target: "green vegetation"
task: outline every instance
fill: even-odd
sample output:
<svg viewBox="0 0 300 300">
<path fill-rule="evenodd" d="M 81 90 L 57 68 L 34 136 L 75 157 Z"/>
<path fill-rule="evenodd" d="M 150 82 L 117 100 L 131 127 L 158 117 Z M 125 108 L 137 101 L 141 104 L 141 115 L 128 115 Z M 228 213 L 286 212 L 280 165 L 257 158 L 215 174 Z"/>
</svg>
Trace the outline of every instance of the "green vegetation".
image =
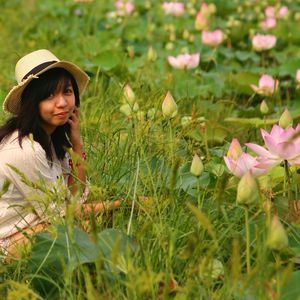
<svg viewBox="0 0 300 300">
<path fill-rule="evenodd" d="M 185 1 L 185 12 L 180 16 L 165 15 L 161 1 L 134 0 L 135 9 L 131 14 L 115 16 L 111 13 L 116 11 L 113 1 L 0 0 L 0 55 L 0 102 L 15 82 L 13 68 L 19 57 L 34 50 L 45 48 L 50 50 L 60 58 L 76 62 L 90 75 L 91 81 L 81 103 L 82 130 L 87 156 L 87 167 L 91 188 L 90 201 L 105 201 L 122 200 L 121 208 L 91 217 L 89 226 L 83 220 L 74 218 L 71 204 L 64 219 L 54 218 L 54 225 L 47 231 L 39 234 L 34 238 L 30 249 L 24 249 L 22 259 L 13 259 L 0 265 L 0 299 L 229 299 L 239 300 L 254 299 L 295 300 L 300 294 L 300 238 L 299 213 L 291 214 L 287 202 L 298 204 L 300 179 L 296 165 L 288 165 L 287 159 L 251 184 L 257 188 L 250 203 L 237 204 L 236 199 L 239 180 L 227 169 L 224 159 L 233 138 L 238 138 L 241 143 L 254 142 L 261 144 L 260 127 L 270 132 L 271 126 L 277 123 L 286 107 L 292 115 L 294 127 L 299 123 L 300 114 L 296 72 L 300 67 L 300 1 L 215 0 L 206 2 L 211 4 L 208 30 L 221 29 L 226 36 L 221 44 L 213 47 L 203 43 L 200 31 L 195 29 L 195 17 L 203 1 Z M 277 26 L 264 32 L 277 37 L 276 47 L 265 51 L 254 51 L 251 41 L 255 33 L 262 33 L 261 24 L 268 4 L 278 9 L 286 4 L 289 13 L 277 21 Z M 200 53 L 200 64 L 190 69 L 175 69 L 168 62 L 168 56 L 176 56 L 182 53 Z M 279 88 L 266 95 L 254 92 L 250 85 L 257 85 L 262 74 L 269 74 L 279 82 Z M 169 91 L 177 105 L 177 114 L 167 115 L 162 112 L 162 104 Z M 195 153 L 204 165 L 195 169 L 199 174 L 189 172 Z M 124 94 L 126 83 L 132 88 L 133 95 Z M 266 101 L 269 110 L 259 110 L 262 100 Z M 1 113 L 0 120 L 4 121 L 8 117 Z"/>
</svg>

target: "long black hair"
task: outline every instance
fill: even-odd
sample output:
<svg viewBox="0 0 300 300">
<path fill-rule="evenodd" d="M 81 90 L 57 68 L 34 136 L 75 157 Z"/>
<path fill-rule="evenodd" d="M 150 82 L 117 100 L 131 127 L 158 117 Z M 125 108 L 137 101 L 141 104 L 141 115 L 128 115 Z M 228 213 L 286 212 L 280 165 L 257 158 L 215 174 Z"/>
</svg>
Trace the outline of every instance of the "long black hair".
<svg viewBox="0 0 300 300">
<path fill-rule="evenodd" d="M 68 123 L 57 127 L 51 136 L 51 140 L 42 127 L 41 118 L 39 112 L 39 103 L 43 100 L 47 98 L 56 91 L 58 86 L 62 84 L 64 85 L 71 82 L 74 92 L 75 100 L 75 104 L 78 108 L 80 104 L 79 92 L 77 84 L 71 73 L 62 68 L 53 68 L 43 73 L 31 81 L 22 93 L 19 113 L 8 120 L 0 129 L 0 142 L 6 137 L 10 135 L 17 130 L 20 147 L 22 147 L 22 140 L 23 138 L 32 134 L 34 141 L 38 142 L 42 147 L 45 150 L 47 159 L 51 162 L 53 161 L 53 155 L 51 145 L 52 141 L 57 158 L 61 160 L 65 157 L 66 149 L 72 147 L 68 138 L 70 129 L 70 127 Z"/>
</svg>

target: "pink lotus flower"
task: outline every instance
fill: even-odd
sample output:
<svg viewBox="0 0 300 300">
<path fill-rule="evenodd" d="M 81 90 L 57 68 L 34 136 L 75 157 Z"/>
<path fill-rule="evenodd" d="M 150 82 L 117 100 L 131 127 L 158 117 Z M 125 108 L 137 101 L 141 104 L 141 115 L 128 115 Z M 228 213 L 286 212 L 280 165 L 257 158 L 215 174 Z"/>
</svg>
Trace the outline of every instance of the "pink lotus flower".
<svg viewBox="0 0 300 300">
<path fill-rule="evenodd" d="M 135 8 L 134 4 L 130 1 L 125 1 L 119 0 L 117 1 L 116 1 L 114 5 L 115 5 L 116 11 L 116 15 L 121 16 L 127 15 L 131 15 Z"/>
<path fill-rule="evenodd" d="M 277 125 L 273 125 L 271 132 L 269 133 L 263 129 L 261 129 L 261 133 L 267 149 L 259 145 L 252 143 L 247 143 L 246 146 L 251 149 L 259 155 L 258 162 L 259 162 L 258 167 L 261 168 L 269 168 L 275 166 L 279 164 L 284 160 L 288 161 L 289 165 L 300 165 L 300 124 L 295 128 L 291 127 L 284 129 Z"/>
<path fill-rule="evenodd" d="M 191 69 L 196 68 L 199 64 L 200 58 L 200 54 L 198 53 L 194 53 L 196 54 L 181 54 L 176 57 L 170 56 L 168 56 L 168 61 L 171 66 L 177 69 Z"/>
<path fill-rule="evenodd" d="M 276 44 L 277 39 L 276 36 L 272 35 L 267 35 L 257 34 L 253 36 L 252 41 L 252 45 L 254 50 L 259 51 L 267 50 L 273 48 Z"/>
<path fill-rule="evenodd" d="M 265 14 L 267 18 L 274 18 L 275 16 L 275 8 L 272 6 L 267 6 L 265 9 Z"/>
<path fill-rule="evenodd" d="M 277 23 L 276 19 L 274 18 L 268 18 L 270 17 L 267 18 L 263 21 L 260 23 L 261 28 L 264 30 L 266 30 L 271 29 L 276 27 Z"/>
<path fill-rule="evenodd" d="M 224 160 L 228 168 L 235 176 L 240 177 L 241 177 L 249 171 L 255 176 L 259 176 L 265 174 L 267 170 L 261 168 L 257 168 L 258 162 L 256 157 L 253 157 L 249 154 L 243 152 L 241 147 L 240 144 L 237 139 L 233 139 L 231 143 L 228 151 L 227 156 L 224 156 Z"/>
<path fill-rule="evenodd" d="M 216 30 L 211 32 L 207 31 L 203 31 L 201 35 L 202 43 L 207 45 L 215 47 L 222 43 L 222 42 L 224 39 L 224 35 L 222 31 L 220 30 Z"/>
<path fill-rule="evenodd" d="M 278 80 L 274 80 L 272 76 L 265 74 L 263 74 L 259 80 L 259 86 L 254 85 L 252 84 L 250 85 L 253 90 L 257 93 L 262 95 L 269 96 L 273 95 L 277 90 L 278 88 L 279 82 Z"/>
<path fill-rule="evenodd" d="M 181 16 L 184 12 L 184 4 L 180 2 L 164 2 L 163 4 L 163 8 L 166 14 L 168 15 L 177 16 Z"/>
</svg>

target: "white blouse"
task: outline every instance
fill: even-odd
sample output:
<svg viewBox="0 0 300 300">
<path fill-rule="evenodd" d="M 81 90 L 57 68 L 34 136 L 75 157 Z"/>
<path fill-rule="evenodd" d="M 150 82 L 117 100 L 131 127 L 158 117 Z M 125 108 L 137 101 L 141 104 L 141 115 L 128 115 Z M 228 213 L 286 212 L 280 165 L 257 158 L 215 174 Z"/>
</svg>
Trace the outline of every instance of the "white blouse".
<svg viewBox="0 0 300 300">
<path fill-rule="evenodd" d="M 53 190 L 59 186 L 67 186 L 63 174 L 70 173 L 70 169 L 68 166 L 67 158 L 63 161 L 58 160 L 54 152 L 53 162 L 52 166 L 50 165 L 45 152 L 41 145 L 28 137 L 24 137 L 20 148 L 18 139 L 18 132 L 16 131 L 10 136 L 5 138 L 0 144 L 0 239 L 7 237 L 26 227 L 40 223 L 44 220 L 44 213 L 47 208 L 43 202 L 43 187 L 49 190 Z M 41 190 L 35 188 L 31 183 L 36 183 L 42 187 Z M 9 184 L 8 190 L 2 190 L 8 180 Z M 26 184 L 20 173 L 21 171 L 25 176 L 25 180 L 29 180 Z M 18 172 L 9 166 L 17 167 Z"/>
</svg>

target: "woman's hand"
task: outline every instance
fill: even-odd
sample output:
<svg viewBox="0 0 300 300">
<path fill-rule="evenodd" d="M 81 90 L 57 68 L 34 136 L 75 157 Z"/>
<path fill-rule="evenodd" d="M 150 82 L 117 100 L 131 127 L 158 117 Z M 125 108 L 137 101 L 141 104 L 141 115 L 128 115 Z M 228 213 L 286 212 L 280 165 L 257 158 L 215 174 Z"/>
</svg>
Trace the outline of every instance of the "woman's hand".
<svg viewBox="0 0 300 300">
<path fill-rule="evenodd" d="M 81 155 L 82 150 L 83 146 L 83 143 L 80 132 L 80 112 L 79 108 L 75 107 L 68 121 L 68 122 L 70 125 L 70 136 L 69 136 L 73 151 Z"/>
</svg>

